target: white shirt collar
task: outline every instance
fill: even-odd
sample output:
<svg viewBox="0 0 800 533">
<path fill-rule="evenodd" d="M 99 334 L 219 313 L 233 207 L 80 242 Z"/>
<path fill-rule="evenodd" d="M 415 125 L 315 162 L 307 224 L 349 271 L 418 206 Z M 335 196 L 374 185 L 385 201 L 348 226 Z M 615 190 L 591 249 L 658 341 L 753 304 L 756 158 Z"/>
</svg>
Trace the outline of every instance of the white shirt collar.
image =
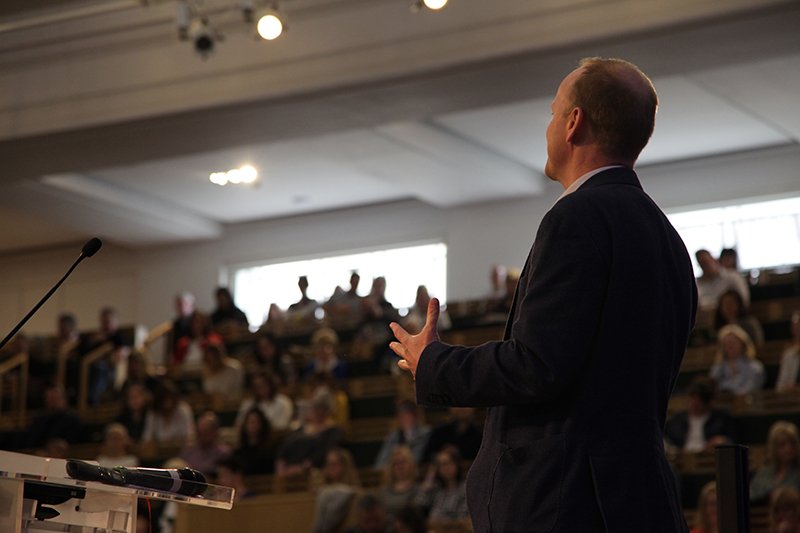
<svg viewBox="0 0 800 533">
<path fill-rule="evenodd" d="M 574 192 L 579 188 L 586 182 L 591 178 L 597 174 L 603 171 L 613 168 L 623 167 L 623 165 L 609 165 L 611 166 L 606 166 L 595 169 L 586 173 L 573 182 L 559 197 L 557 200 L 557 202 L 563 198 Z"/>
</svg>

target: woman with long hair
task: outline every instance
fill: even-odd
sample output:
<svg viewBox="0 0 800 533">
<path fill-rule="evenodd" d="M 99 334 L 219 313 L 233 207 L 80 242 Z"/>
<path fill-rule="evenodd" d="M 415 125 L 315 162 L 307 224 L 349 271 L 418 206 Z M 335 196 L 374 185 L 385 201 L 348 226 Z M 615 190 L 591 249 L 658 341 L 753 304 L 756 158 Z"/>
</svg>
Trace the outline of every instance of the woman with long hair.
<svg viewBox="0 0 800 533">
<path fill-rule="evenodd" d="M 770 429 L 767 444 L 767 457 L 766 464 L 757 470 L 751 482 L 750 489 L 750 499 L 754 502 L 763 501 L 772 495 L 776 489 L 788 486 L 800 490 L 800 432 L 795 424 L 785 421 L 779 421 L 774 423 Z"/>
</svg>

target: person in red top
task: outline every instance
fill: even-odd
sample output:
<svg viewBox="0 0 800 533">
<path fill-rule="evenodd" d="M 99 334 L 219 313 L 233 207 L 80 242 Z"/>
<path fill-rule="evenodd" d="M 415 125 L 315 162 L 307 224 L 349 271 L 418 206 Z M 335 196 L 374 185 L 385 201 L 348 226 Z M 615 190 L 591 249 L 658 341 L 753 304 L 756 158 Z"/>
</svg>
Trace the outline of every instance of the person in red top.
<svg viewBox="0 0 800 533">
<path fill-rule="evenodd" d="M 200 370 L 203 365 L 203 351 L 206 345 L 210 343 L 223 344 L 224 342 L 221 336 L 213 330 L 207 316 L 199 311 L 195 311 L 192 315 L 188 334 L 181 337 L 177 340 L 170 364 L 170 366 L 179 368 Z"/>
</svg>

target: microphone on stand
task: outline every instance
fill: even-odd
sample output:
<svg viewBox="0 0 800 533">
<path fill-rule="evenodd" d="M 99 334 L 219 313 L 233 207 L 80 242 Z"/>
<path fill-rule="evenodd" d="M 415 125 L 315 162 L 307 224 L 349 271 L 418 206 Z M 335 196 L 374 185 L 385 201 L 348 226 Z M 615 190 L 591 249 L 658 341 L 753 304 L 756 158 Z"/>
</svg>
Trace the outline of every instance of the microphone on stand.
<svg viewBox="0 0 800 533">
<path fill-rule="evenodd" d="M 34 307 L 13 329 L 0 343 L 1 350 L 8 342 L 51 296 L 61 285 L 83 259 L 93 256 L 102 246 L 102 241 L 96 237 L 89 240 L 83 247 L 79 256 L 66 273 Z"/>
<path fill-rule="evenodd" d="M 172 469 L 116 467 L 112 468 L 98 466 L 84 461 L 76 460 L 68 460 L 66 468 L 68 476 L 83 481 L 94 481 L 117 486 L 133 486 L 190 496 L 198 496 L 204 493 L 207 487 L 205 477 L 201 472 L 188 468 Z"/>
</svg>

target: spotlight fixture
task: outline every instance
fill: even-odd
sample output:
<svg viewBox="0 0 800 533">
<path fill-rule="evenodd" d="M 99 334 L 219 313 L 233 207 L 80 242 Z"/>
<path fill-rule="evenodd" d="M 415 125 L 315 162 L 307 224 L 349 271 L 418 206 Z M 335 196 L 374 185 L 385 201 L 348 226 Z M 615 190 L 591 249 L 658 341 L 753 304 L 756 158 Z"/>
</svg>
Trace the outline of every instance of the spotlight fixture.
<svg viewBox="0 0 800 533">
<path fill-rule="evenodd" d="M 195 51 L 204 59 L 214 51 L 217 42 L 222 41 L 223 36 L 212 27 L 207 17 L 201 15 L 198 11 L 193 0 L 179 0 L 177 4 L 176 19 L 176 23 L 179 39 L 185 41 L 191 40 L 194 46 Z"/>
<path fill-rule="evenodd" d="M 224 186 L 229 184 L 240 185 L 252 185 L 258 180 L 258 172 L 256 168 L 251 165 L 244 165 L 244 166 L 226 171 L 212 172 L 209 176 L 209 181 L 220 186 Z"/>
<path fill-rule="evenodd" d="M 245 22 L 255 25 L 256 34 L 263 39 L 271 41 L 278 38 L 286 30 L 285 20 L 285 16 L 280 13 L 277 2 L 273 2 L 268 7 L 257 9 L 257 4 L 256 0 L 240 0 L 240 4 Z"/>
<path fill-rule="evenodd" d="M 443 8 L 447 4 L 448 0 L 414 0 L 411 6 L 412 12 L 418 12 L 424 8 L 427 8 L 428 10 L 437 11 Z"/>
</svg>

